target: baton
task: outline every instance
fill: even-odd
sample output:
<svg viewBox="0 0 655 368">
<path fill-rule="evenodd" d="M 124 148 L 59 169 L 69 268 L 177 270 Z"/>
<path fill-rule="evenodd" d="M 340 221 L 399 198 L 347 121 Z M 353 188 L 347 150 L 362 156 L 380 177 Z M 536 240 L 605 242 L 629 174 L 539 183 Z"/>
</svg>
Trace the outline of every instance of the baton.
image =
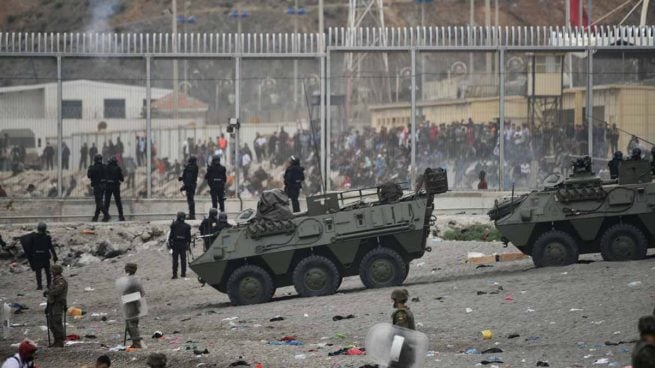
<svg viewBox="0 0 655 368">
<path fill-rule="evenodd" d="M 51 345 L 50 332 L 49 313 L 49 303 L 46 307 L 46 318 L 47 328 L 48 346 L 50 346 Z"/>
</svg>

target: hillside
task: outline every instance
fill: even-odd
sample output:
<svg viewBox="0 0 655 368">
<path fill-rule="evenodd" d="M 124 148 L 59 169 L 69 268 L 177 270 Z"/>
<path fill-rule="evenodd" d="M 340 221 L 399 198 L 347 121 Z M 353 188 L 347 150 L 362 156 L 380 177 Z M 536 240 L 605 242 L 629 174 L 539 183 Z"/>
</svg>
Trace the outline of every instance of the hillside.
<svg viewBox="0 0 655 368">
<path fill-rule="evenodd" d="M 134 32 L 166 32 L 171 30 L 171 0 L 3 0 L 0 9 L 0 30 L 6 31 L 53 32 L 75 31 Z M 500 0 L 500 25 L 564 25 L 564 0 Z M 239 2 L 241 9 L 249 11 L 249 17 L 242 20 L 243 32 L 292 32 L 294 16 L 286 15 L 287 7 L 295 2 L 288 0 L 259 1 L 255 0 L 243 0 Z M 187 32 L 236 32 L 236 21 L 228 15 L 235 6 L 235 1 L 219 0 L 188 0 L 188 15 L 197 18 L 196 24 L 188 24 Z M 468 23 L 469 13 L 469 0 L 440 0 L 425 5 L 425 25 L 464 25 Z M 414 0 L 385 0 L 385 20 L 388 26 L 414 26 L 420 24 L 420 7 Z M 346 0 L 325 0 L 325 27 L 346 26 L 348 9 Z M 303 31 L 317 30 L 317 0 L 297 0 L 306 10 L 306 15 L 298 17 L 298 30 Z M 594 1 L 593 18 L 598 19 L 622 4 L 625 0 Z M 628 5 L 602 21 L 602 24 L 618 24 L 632 6 Z M 476 0 L 476 24 L 484 24 L 484 1 Z M 637 24 L 639 20 L 638 10 L 623 24 Z M 185 0 L 178 0 L 178 13 L 184 15 Z M 655 19 L 655 6 L 651 6 L 649 20 Z M 179 31 L 184 31 L 181 25 Z"/>
</svg>

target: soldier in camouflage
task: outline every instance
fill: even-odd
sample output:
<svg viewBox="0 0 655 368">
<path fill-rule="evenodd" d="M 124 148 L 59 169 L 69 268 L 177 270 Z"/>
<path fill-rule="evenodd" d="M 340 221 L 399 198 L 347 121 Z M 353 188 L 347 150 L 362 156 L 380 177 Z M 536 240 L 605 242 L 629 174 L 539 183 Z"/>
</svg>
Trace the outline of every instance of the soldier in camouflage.
<svg viewBox="0 0 655 368">
<path fill-rule="evenodd" d="M 63 270 L 62 266 L 56 264 L 51 267 L 53 278 L 52 284 L 44 294 L 47 300 L 46 314 L 48 318 L 48 327 L 52 332 L 55 341 L 49 347 L 64 347 L 65 333 L 63 322 L 63 314 L 66 313 L 67 305 L 67 296 L 68 286 L 67 281 L 62 277 Z"/>
<path fill-rule="evenodd" d="M 392 291 L 391 298 L 393 302 L 393 306 L 396 310 L 392 313 L 392 323 L 397 326 L 413 330 L 415 330 L 415 326 L 414 317 L 408 306 L 405 305 L 409 297 L 409 292 L 405 289 L 396 289 Z"/>
<path fill-rule="evenodd" d="M 141 312 L 141 305 L 140 301 L 125 304 L 126 331 L 129 336 L 132 343 L 130 347 L 135 349 L 139 349 L 142 347 L 141 342 L 141 338 L 139 332 L 139 316 Z M 125 295 L 137 292 L 140 292 L 141 297 L 146 296 L 141 283 L 136 277 L 135 274 L 137 270 L 137 263 L 127 263 L 124 268 L 128 276 L 129 281 L 126 288 L 122 293 Z"/>
</svg>

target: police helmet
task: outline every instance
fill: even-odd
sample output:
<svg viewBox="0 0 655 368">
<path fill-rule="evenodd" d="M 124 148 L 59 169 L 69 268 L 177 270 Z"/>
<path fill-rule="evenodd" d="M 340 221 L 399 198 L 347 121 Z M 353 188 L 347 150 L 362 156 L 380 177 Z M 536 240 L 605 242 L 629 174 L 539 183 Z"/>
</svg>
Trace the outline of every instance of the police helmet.
<svg viewBox="0 0 655 368">
<path fill-rule="evenodd" d="M 58 264 L 53 264 L 55 265 L 51 266 L 51 270 L 53 274 L 62 274 L 63 272 L 63 268 L 62 266 Z"/>
<path fill-rule="evenodd" d="M 220 163 L 221 156 L 217 154 L 212 157 L 212 164 L 216 163 Z"/>
<path fill-rule="evenodd" d="M 216 208 L 211 208 L 209 211 L 209 216 L 213 218 L 217 216 L 218 214 L 218 212 Z"/>
<path fill-rule="evenodd" d="M 196 163 L 197 161 L 197 157 L 195 155 L 191 155 L 188 160 L 189 163 Z"/>
<path fill-rule="evenodd" d="M 618 160 L 622 160 L 623 158 L 623 153 L 620 151 L 616 151 L 614 154 L 614 159 Z"/>
<path fill-rule="evenodd" d="M 227 218 L 228 219 L 226 214 L 222 212 L 218 215 L 218 218 L 219 222 L 227 222 Z"/>
<path fill-rule="evenodd" d="M 294 165 L 299 165 L 300 161 L 299 158 L 298 158 L 293 155 L 289 158 L 290 163 Z"/>
<path fill-rule="evenodd" d="M 409 297 L 409 292 L 405 289 L 396 289 L 392 291 L 391 298 L 393 301 L 403 303 L 407 301 Z"/>
<path fill-rule="evenodd" d="M 118 161 L 116 157 L 114 156 L 113 156 L 109 158 L 108 163 L 113 164 L 117 164 Z"/>
<path fill-rule="evenodd" d="M 187 215 L 183 212 L 181 211 L 177 213 L 177 220 L 178 220 L 182 221 L 185 220 L 186 216 Z"/>
<path fill-rule="evenodd" d="M 101 163 L 102 161 L 102 155 L 100 154 L 96 154 L 94 157 L 94 162 L 97 163 Z"/>
<path fill-rule="evenodd" d="M 40 232 L 45 232 L 47 228 L 47 225 L 43 222 L 39 222 L 37 226 L 37 230 Z"/>
<path fill-rule="evenodd" d="M 641 158 L 642 152 L 640 148 L 638 147 L 634 147 L 632 151 L 632 155 L 631 153 L 633 159 L 640 158 Z"/>
</svg>

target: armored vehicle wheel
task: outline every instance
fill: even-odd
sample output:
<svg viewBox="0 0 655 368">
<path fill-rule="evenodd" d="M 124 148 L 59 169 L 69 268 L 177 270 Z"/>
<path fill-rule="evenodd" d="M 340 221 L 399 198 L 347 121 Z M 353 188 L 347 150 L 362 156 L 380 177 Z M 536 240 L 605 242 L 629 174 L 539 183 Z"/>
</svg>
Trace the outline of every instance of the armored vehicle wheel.
<svg viewBox="0 0 655 368">
<path fill-rule="evenodd" d="M 407 268 L 403 259 L 398 253 L 393 250 L 386 248 L 377 248 L 368 252 L 363 258 L 360 264 L 359 270 L 360 278 L 366 288 L 377 288 L 401 285 L 407 276 Z"/>
<path fill-rule="evenodd" d="M 244 265 L 235 270 L 230 276 L 227 282 L 227 293 L 232 304 L 235 305 L 243 305 L 256 304 L 270 301 L 275 291 L 275 288 L 271 277 L 267 271 L 260 267 L 255 265 Z"/>
<path fill-rule="evenodd" d="M 624 223 L 612 226 L 601 236 L 600 247 L 601 255 L 605 261 L 623 261 L 644 259 L 647 256 L 648 242 L 642 231 L 634 225 Z"/>
<path fill-rule="evenodd" d="M 575 241 L 568 233 L 557 230 L 551 230 L 544 233 L 538 238 L 534 244 L 531 256 L 536 267 L 563 266 L 575 263 L 578 259 L 578 249 Z"/>
<path fill-rule="evenodd" d="M 335 264 L 329 259 L 322 256 L 314 255 L 303 259 L 297 264 L 293 272 L 293 283 L 295 288 L 299 295 L 306 297 L 321 296 L 334 294 L 337 290 L 340 284 L 342 278 Z"/>
</svg>

